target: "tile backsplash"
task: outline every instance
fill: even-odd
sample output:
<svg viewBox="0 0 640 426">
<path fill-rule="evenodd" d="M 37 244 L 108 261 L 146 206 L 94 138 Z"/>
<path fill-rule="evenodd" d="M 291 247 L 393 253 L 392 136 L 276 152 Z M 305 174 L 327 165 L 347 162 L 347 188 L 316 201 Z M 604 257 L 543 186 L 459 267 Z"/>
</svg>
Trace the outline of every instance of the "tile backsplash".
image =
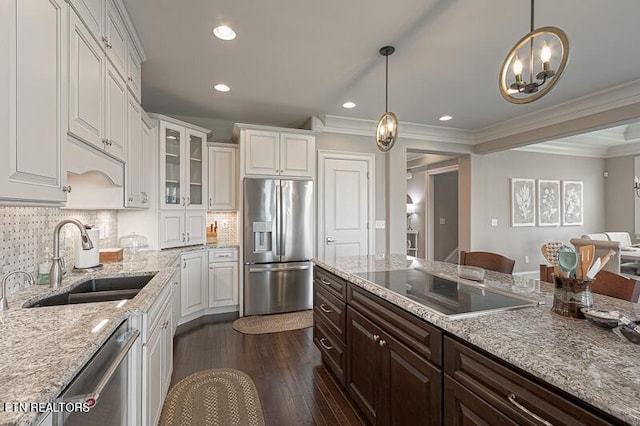
<svg viewBox="0 0 640 426">
<path fill-rule="evenodd" d="M 116 211 L 65 210 L 58 208 L 26 207 L 0 207 L 0 235 L 2 243 L 0 250 L 0 265 L 2 269 L 2 275 L 15 270 L 22 270 L 32 273 L 37 280 L 37 264 L 45 247 L 53 248 L 53 230 L 60 221 L 67 218 L 75 218 L 86 224 L 96 225 L 102 228 L 100 243 L 101 248 L 117 246 L 117 215 Z M 72 266 L 75 242 L 78 240 L 79 232 L 75 226 L 67 225 L 62 228 L 60 242 L 62 251 L 66 248 Z M 8 294 L 12 294 L 26 284 L 24 276 L 20 275 L 9 278 L 8 286 Z"/>
<path fill-rule="evenodd" d="M 209 211 L 207 214 L 207 220 L 206 224 L 208 228 L 217 221 L 218 227 L 218 242 L 222 244 L 233 244 L 239 242 L 238 217 L 238 213 L 234 211 L 232 212 L 217 212 Z"/>
</svg>

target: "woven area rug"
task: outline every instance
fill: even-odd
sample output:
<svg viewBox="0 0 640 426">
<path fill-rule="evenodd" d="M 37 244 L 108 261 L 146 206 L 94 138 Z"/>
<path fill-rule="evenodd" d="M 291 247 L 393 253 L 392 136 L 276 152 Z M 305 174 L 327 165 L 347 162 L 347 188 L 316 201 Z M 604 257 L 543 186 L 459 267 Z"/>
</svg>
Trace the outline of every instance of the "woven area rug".
<svg viewBox="0 0 640 426">
<path fill-rule="evenodd" d="M 245 334 L 262 334 L 288 331 L 306 328 L 313 326 L 313 310 L 302 311 L 282 314 L 251 316 L 240 318 L 234 322 L 232 326 L 235 330 Z"/>
<path fill-rule="evenodd" d="M 238 370 L 225 368 L 208 370 L 196 373 L 183 379 L 172 388 L 167 396 L 163 408 L 160 422 L 160 426 L 188 426 L 192 425 L 241 426 L 249 425 L 254 426 L 261 426 L 265 425 L 262 409 L 254 383 L 248 375 Z"/>
</svg>

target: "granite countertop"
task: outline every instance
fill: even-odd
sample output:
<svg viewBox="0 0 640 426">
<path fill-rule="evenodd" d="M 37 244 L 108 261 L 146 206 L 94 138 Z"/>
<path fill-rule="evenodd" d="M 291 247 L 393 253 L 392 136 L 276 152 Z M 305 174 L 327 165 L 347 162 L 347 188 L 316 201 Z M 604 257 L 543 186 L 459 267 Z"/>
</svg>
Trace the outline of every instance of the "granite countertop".
<svg viewBox="0 0 640 426">
<path fill-rule="evenodd" d="M 5 407 L 4 403 L 44 403 L 53 401 L 91 358 L 112 333 L 125 319 L 148 311 L 176 271 L 174 264 L 182 253 L 206 249 L 238 247 L 238 244 L 208 244 L 157 251 L 140 251 L 133 260 L 125 258 L 124 262 L 105 263 L 102 268 L 94 271 L 70 272 L 65 275 L 61 288 L 54 290 L 46 286 L 30 286 L 8 296 L 9 310 L 0 313 L 0 332 L 2 336 L 0 352 L 0 425 L 30 425 L 36 418 L 37 412 L 12 412 Z M 70 286 L 74 286 L 93 277 L 107 277 L 144 275 L 155 272 L 155 276 L 134 298 L 118 308 L 119 301 L 32 308 L 23 308 L 22 306 L 50 295 L 67 291 Z M 106 319 L 108 323 L 97 332 L 92 332 L 93 326 Z"/>
<path fill-rule="evenodd" d="M 313 259 L 314 263 L 458 337 L 477 347 L 613 416 L 633 425 L 640 425 L 640 347 L 609 330 L 597 327 L 586 321 L 574 320 L 559 316 L 550 311 L 553 299 L 553 285 L 521 277 L 487 271 L 483 284 L 516 293 L 540 301 L 542 305 L 463 319 L 450 320 L 418 303 L 352 274 L 359 272 L 384 271 L 421 267 L 437 273 L 457 277 L 456 265 L 440 262 L 428 261 L 402 255 L 384 256 L 361 256 L 320 259 Z M 633 319 L 640 317 L 640 305 L 594 293 L 594 308 L 617 310 Z"/>
</svg>

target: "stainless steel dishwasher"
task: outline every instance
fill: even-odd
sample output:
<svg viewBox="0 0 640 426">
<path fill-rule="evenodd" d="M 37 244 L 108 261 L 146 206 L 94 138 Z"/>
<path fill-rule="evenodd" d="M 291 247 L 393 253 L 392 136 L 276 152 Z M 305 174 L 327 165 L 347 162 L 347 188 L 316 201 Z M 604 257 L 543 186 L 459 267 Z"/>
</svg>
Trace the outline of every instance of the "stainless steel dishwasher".
<svg viewBox="0 0 640 426">
<path fill-rule="evenodd" d="M 129 321 L 125 320 L 114 332 L 89 362 L 63 392 L 58 400 L 59 402 L 82 404 L 90 408 L 86 410 L 56 413 L 53 420 L 53 425 L 110 425 L 131 425 L 132 396 L 130 391 L 131 387 L 129 383 L 133 350 L 138 347 L 139 330 L 130 330 Z"/>
</svg>

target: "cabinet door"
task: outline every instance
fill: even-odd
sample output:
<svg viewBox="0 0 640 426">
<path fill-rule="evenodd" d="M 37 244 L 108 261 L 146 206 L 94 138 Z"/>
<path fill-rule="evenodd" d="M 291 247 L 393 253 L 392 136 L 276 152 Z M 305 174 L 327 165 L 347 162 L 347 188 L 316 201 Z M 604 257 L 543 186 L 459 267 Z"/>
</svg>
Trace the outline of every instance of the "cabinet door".
<svg viewBox="0 0 640 426">
<path fill-rule="evenodd" d="M 127 72 L 127 86 L 138 102 L 141 102 L 141 59 L 135 46 L 131 39 L 128 39 Z"/>
<path fill-rule="evenodd" d="M 69 132 L 78 138 L 103 150 L 104 103 L 105 57 L 100 47 L 75 13 L 71 11 L 70 17 L 69 52 L 69 68 L 70 72 L 69 79 L 70 84 L 69 91 Z"/>
<path fill-rule="evenodd" d="M 380 367 L 380 349 L 378 344 L 380 333 L 377 327 L 370 321 L 351 308 L 347 306 L 347 365 L 346 380 L 348 393 L 368 419 L 370 424 L 379 424 L 380 420 L 379 416 L 381 376 Z"/>
<path fill-rule="evenodd" d="M 307 177 L 313 177 L 315 173 L 315 136 L 311 135 L 281 133 L 280 138 L 280 175 L 284 176 Z"/>
<path fill-rule="evenodd" d="M 254 130 L 246 130 L 244 143 L 246 151 L 245 156 L 245 174 L 250 175 L 279 175 L 279 132 L 273 132 Z"/>
<path fill-rule="evenodd" d="M 161 193 L 159 194 L 161 202 L 160 209 L 176 209 L 183 210 L 186 205 L 186 194 L 184 193 L 185 185 L 183 182 L 184 152 L 183 146 L 185 138 L 185 131 L 183 127 L 174 125 L 170 123 L 160 122 L 160 187 Z"/>
<path fill-rule="evenodd" d="M 207 264 L 208 260 L 206 251 L 201 252 L 191 253 L 182 255 L 181 296 L 181 316 L 185 316 L 192 313 L 197 312 L 207 307 L 208 303 L 207 294 L 208 288 Z"/>
<path fill-rule="evenodd" d="M 172 292 L 172 297 L 171 301 L 172 305 L 172 323 L 171 334 L 174 335 L 181 315 L 181 276 L 180 271 L 173 275 L 172 282 L 173 287 Z"/>
<path fill-rule="evenodd" d="M 145 404 L 146 410 L 143 410 L 143 424 L 154 425 L 158 423 L 161 412 L 164 397 L 163 388 L 164 377 L 163 376 L 163 356 L 164 352 L 162 336 L 162 322 L 156 325 L 143 349 L 143 357 L 145 365 L 143 375 L 145 381 L 144 384 Z"/>
<path fill-rule="evenodd" d="M 105 111 L 106 109 L 105 122 L 105 134 L 104 149 L 111 155 L 122 161 L 126 161 L 127 135 L 127 88 L 125 82 L 115 69 L 112 64 L 107 61 L 106 70 Z"/>
<path fill-rule="evenodd" d="M 127 42 L 128 38 L 123 21 L 117 9 L 113 0 L 107 0 L 106 6 L 105 37 L 104 42 L 106 55 L 113 64 L 122 77 L 126 77 L 127 54 Z"/>
<path fill-rule="evenodd" d="M 142 198 L 141 203 L 144 208 L 149 208 L 150 204 L 150 191 L 155 183 L 152 180 L 151 173 L 152 167 L 145 159 L 153 158 L 157 155 L 154 149 L 155 144 L 152 138 L 153 134 L 152 129 L 147 126 L 143 121 L 142 123 L 142 133 L 143 135 L 142 139 L 141 182 L 140 181 L 141 191 Z"/>
<path fill-rule="evenodd" d="M 104 32 L 103 30 L 105 9 L 104 0 L 71 0 L 71 4 L 85 24 L 98 41 L 100 40 Z"/>
<path fill-rule="evenodd" d="M 145 168 L 145 163 L 143 153 L 144 135 L 142 130 L 141 107 L 133 96 L 129 95 L 128 106 L 128 114 L 127 161 L 125 166 L 126 174 L 125 203 L 125 207 L 146 207 L 143 202 L 142 187 L 143 171 Z"/>
<path fill-rule="evenodd" d="M 185 217 L 183 211 L 160 211 L 160 247 L 163 248 L 180 247 L 184 245 L 186 240 L 186 235 L 184 227 Z"/>
<path fill-rule="evenodd" d="M 193 211 L 187 210 L 185 213 L 185 228 L 186 232 L 185 239 L 186 237 L 185 245 L 195 245 L 204 244 L 206 241 L 206 211 Z"/>
<path fill-rule="evenodd" d="M 215 147 L 208 148 L 208 192 L 209 196 L 208 205 L 208 210 L 235 210 L 236 206 L 236 154 L 237 150 L 235 148 Z"/>
<path fill-rule="evenodd" d="M 479 397 L 457 382 L 447 375 L 444 375 L 444 425 L 449 426 L 481 426 L 492 425 L 501 426 L 505 425 L 514 426 L 518 425 L 518 423 L 510 419 L 483 399 Z"/>
<path fill-rule="evenodd" d="M 186 149 L 184 162 L 185 166 L 184 168 L 186 173 L 184 180 L 186 184 L 186 205 L 187 209 L 206 209 L 205 198 L 206 156 L 205 152 L 206 134 L 186 128 Z"/>
<path fill-rule="evenodd" d="M 383 413 L 383 424 L 402 425 L 408 424 L 419 425 L 432 425 L 436 426 L 442 424 L 441 396 L 442 382 L 442 372 L 437 368 L 383 331 L 380 335 L 379 345 L 382 350 L 382 387 L 383 391 L 381 412 Z"/>
<path fill-rule="evenodd" d="M 0 148 L 2 155 L 0 162 L 0 198 L 19 200 L 31 200 L 47 202 L 60 202 L 66 200 L 66 194 L 61 191 L 66 181 L 66 173 L 62 172 L 61 152 L 66 132 L 67 108 L 67 57 L 68 5 L 62 0 L 7 0 L 0 2 L 0 55 L 4 58 L 0 70 Z"/>
<path fill-rule="evenodd" d="M 223 262 L 219 263 L 209 263 L 209 307 L 234 306 L 238 304 L 238 264 L 235 262 Z"/>
<path fill-rule="evenodd" d="M 162 400 L 164 400 L 170 384 L 173 365 L 173 337 L 171 328 L 172 324 L 172 304 L 168 302 L 161 316 L 161 328 L 162 362 Z"/>
</svg>

